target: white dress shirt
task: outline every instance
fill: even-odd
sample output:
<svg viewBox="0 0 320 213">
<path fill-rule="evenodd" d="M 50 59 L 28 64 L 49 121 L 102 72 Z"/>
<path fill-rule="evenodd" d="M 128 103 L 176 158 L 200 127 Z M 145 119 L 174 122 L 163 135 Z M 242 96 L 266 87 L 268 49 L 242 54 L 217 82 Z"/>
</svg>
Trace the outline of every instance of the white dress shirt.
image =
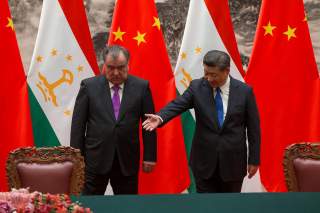
<svg viewBox="0 0 320 213">
<path fill-rule="evenodd" d="M 123 83 L 119 85 L 119 92 L 118 90 L 120 98 L 120 104 L 122 99 L 123 93 L 124 83 Z M 111 88 L 115 85 L 113 83 L 109 82 L 109 86 L 111 94 L 111 100 L 113 98 L 114 92 L 113 88 Z"/>
<path fill-rule="evenodd" d="M 225 83 L 225 84 L 220 87 L 221 93 L 220 92 L 223 104 L 223 110 L 224 114 L 223 112 L 224 118 L 222 119 L 226 119 L 225 118 L 227 111 L 229 95 L 230 87 L 230 79 L 229 75 Z M 214 87 L 214 98 L 216 95 L 216 90 Z"/>
</svg>

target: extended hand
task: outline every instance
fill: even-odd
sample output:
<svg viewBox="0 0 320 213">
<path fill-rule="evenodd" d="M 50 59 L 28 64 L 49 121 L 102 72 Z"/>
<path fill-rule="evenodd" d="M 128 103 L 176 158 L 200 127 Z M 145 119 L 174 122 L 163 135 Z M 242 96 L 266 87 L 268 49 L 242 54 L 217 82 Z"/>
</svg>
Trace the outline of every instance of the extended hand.
<svg viewBox="0 0 320 213">
<path fill-rule="evenodd" d="M 146 114 L 144 115 L 148 118 L 142 123 L 143 128 L 148 131 L 152 131 L 158 127 L 161 123 L 161 121 L 159 117 L 159 116 L 152 114 Z"/>
<path fill-rule="evenodd" d="M 155 162 L 148 162 L 144 161 L 142 165 L 143 171 L 143 172 L 147 173 L 151 173 L 154 169 L 156 164 Z"/>
<path fill-rule="evenodd" d="M 248 165 L 248 178 L 251 179 L 256 173 L 259 167 L 260 166 L 254 165 Z"/>
</svg>

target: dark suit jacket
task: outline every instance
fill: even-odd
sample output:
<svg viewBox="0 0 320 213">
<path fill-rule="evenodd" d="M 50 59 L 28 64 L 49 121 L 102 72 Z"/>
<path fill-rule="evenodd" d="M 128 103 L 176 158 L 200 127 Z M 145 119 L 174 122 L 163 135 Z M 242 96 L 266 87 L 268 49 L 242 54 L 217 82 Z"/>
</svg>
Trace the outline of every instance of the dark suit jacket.
<svg viewBox="0 0 320 213">
<path fill-rule="evenodd" d="M 196 124 L 190 158 L 190 163 L 195 177 L 209 178 L 214 172 L 219 162 L 220 174 L 224 181 L 236 181 L 240 180 L 246 175 L 247 167 L 247 156 L 246 133 L 248 137 L 249 156 L 248 161 L 249 164 L 258 165 L 260 160 L 260 126 L 259 117 L 254 95 L 252 89 L 248 85 L 230 77 L 230 89 L 227 113 L 222 128 L 219 128 L 214 101 L 213 89 L 207 80 L 203 79 L 193 80 L 183 95 L 178 97 L 159 112 L 158 115 L 164 120 L 163 124 L 184 111 L 191 108 L 195 109 Z"/>
<path fill-rule="evenodd" d="M 107 79 L 104 75 L 98 76 L 83 80 L 75 104 L 72 121 L 71 134 L 71 146 L 80 149 L 82 154 L 85 158 L 86 168 L 90 171 L 99 174 L 105 174 L 111 170 L 115 152 L 117 153 L 123 174 L 127 176 L 137 174 L 139 167 L 140 150 L 139 143 L 139 124 L 145 113 L 154 113 L 154 106 L 151 93 L 148 82 L 139 78 L 129 75 L 124 87 L 118 120 L 115 119 L 110 90 Z M 156 132 L 147 132 L 143 130 L 142 134 L 144 147 L 143 160 L 156 162 Z"/>
</svg>

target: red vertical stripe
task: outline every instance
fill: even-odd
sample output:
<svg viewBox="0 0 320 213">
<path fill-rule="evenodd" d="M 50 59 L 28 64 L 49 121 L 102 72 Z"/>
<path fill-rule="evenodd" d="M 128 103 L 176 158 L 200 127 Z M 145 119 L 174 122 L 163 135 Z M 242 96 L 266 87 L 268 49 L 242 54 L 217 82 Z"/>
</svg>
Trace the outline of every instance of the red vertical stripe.
<svg viewBox="0 0 320 213">
<path fill-rule="evenodd" d="M 233 29 L 232 22 L 229 9 L 228 2 L 227 0 L 204 0 L 212 19 L 227 50 L 233 60 L 239 71 L 244 78 L 245 74 L 245 73 L 243 69 L 242 64 L 237 45 L 235 35 Z"/>
<path fill-rule="evenodd" d="M 90 33 L 87 19 L 84 6 L 83 4 L 83 0 L 59 0 L 60 5 L 70 26 L 70 27 L 76 38 L 78 43 L 89 63 L 93 71 L 96 75 L 100 73 L 96 58 Z"/>
<path fill-rule="evenodd" d="M 0 1 L 0 60 L 2 81 L 0 85 L 0 107 L 1 105 L 0 116 L 1 121 L 0 124 L 1 135 L 0 150 L 0 191 L 5 191 L 8 189 L 6 180 L 5 165 L 7 158 L 9 152 L 19 147 L 28 146 L 33 146 L 33 141 L 32 128 L 30 114 L 26 79 L 23 68 L 17 43 L 15 33 L 12 28 L 8 27 L 9 19 L 11 18 L 8 5 L 8 1 Z"/>
</svg>

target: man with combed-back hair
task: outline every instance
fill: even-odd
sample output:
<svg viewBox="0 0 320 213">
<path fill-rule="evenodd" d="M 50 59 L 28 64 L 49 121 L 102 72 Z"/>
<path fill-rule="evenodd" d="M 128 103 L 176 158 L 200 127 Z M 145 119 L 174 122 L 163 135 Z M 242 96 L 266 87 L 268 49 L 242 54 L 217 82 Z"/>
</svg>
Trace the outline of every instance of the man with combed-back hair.
<svg viewBox="0 0 320 213">
<path fill-rule="evenodd" d="M 148 81 L 133 76 L 128 74 L 129 67 L 128 66 L 130 56 L 128 50 L 117 45 L 106 48 L 105 55 L 105 74 L 83 80 L 75 104 L 72 121 L 71 134 L 71 146 L 80 149 L 85 159 L 85 183 L 83 193 L 85 195 L 103 195 L 110 179 L 110 181 L 114 194 L 137 194 L 138 190 L 138 178 L 140 151 L 139 140 L 139 125 L 141 120 L 145 120 L 144 114 L 149 113 L 154 113 L 154 106 Z M 142 130 L 143 144 L 144 147 L 142 169 L 145 172 L 153 172 L 156 163 L 157 157 L 156 133 Z"/>
<path fill-rule="evenodd" d="M 196 120 L 195 132 L 192 145 L 190 157 L 190 163 L 196 182 L 197 192 L 203 193 L 218 192 L 240 192 L 243 180 L 247 173 L 250 179 L 257 171 L 260 160 L 260 122 L 256 102 L 252 88 L 244 83 L 233 78 L 229 75 L 230 69 L 230 58 L 227 53 L 217 50 L 212 50 L 205 54 L 203 61 L 204 73 L 204 78 L 193 80 L 185 92 L 162 109 L 159 113 L 145 115 L 149 118 L 142 124 L 147 131 L 152 131 L 159 126 L 164 125 L 176 116 L 189 109 L 194 108 Z M 247 159 L 247 152 L 246 139 L 248 140 L 249 155 Z"/>
</svg>

